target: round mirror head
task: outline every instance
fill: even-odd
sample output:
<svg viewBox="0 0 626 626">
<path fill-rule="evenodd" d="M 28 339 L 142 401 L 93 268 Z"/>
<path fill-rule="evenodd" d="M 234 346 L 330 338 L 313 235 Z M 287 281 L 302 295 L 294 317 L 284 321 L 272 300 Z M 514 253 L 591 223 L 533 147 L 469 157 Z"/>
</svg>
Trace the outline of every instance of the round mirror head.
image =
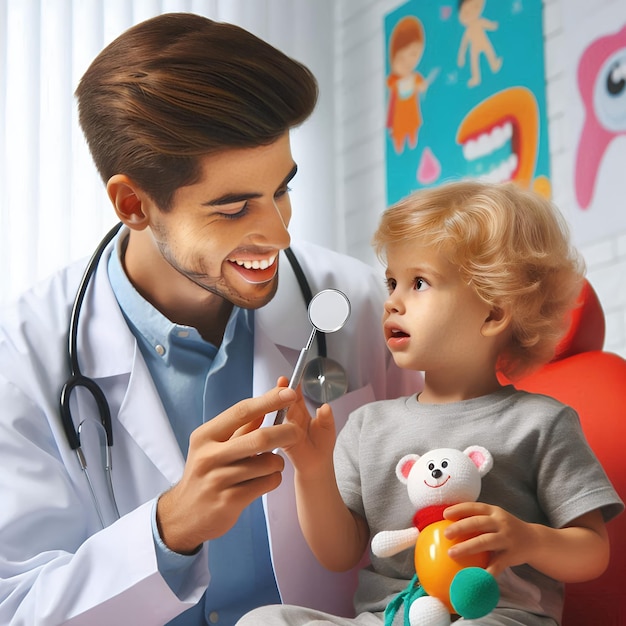
<svg viewBox="0 0 626 626">
<path fill-rule="evenodd" d="M 309 320 L 316 330 L 326 333 L 331 333 L 337 331 L 343 327 L 350 315 L 350 303 L 346 295 L 340 291 L 335 289 L 327 289 L 317 293 L 311 300 L 308 307 L 308 312 Z"/>
</svg>

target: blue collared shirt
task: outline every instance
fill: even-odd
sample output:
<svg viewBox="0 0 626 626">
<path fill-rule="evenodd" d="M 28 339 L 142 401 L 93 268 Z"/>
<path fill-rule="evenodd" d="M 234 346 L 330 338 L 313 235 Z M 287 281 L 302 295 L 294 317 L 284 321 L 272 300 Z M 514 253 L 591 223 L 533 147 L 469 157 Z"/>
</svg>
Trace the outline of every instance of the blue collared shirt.
<svg viewBox="0 0 626 626">
<path fill-rule="evenodd" d="M 172 323 L 136 291 L 124 272 L 120 258 L 122 240 L 117 239 L 118 254 L 111 254 L 108 266 L 109 278 L 117 300 L 147 364 L 180 447 L 186 459 L 190 434 L 196 428 L 240 400 L 251 396 L 254 336 L 253 311 L 234 307 L 226 327 L 223 340 L 219 348 L 204 340 L 195 328 Z M 259 498 L 243 512 L 235 526 L 222 537 L 210 542 L 209 561 L 211 576 L 210 586 L 198 604 L 169 623 L 178 626 L 195 626 L 207 624 L 232 625 L 247 611 L 263 604 L 280 602 L 269 552 L 269 545 L 262 502 Z M 162 542 L 156 529 L 156 505 L 153 511 L 153 530 L 159 570 L 172 590 L 176 593 L 195 557 L 173 553 Z"/>
</svg>

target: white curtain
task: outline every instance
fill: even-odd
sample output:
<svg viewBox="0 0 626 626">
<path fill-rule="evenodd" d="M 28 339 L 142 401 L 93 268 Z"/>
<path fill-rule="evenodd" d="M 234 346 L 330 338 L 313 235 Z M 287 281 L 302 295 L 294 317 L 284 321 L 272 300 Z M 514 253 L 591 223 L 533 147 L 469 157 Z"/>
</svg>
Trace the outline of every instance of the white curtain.
<svg viewBox="0 0 626 626">
<path fill-rule="evenodd" d="M 0 0 L 0 305 L 69 261 L 88 256 L 103 234 L 115 223 L 115 218 L 80 131 L 73 92 L 88 64 L 107 43 L 133 24 L 163 12 L 193 11 L 219 21 L 238 23 L 309 66 L 320 81 L 321 98 L 314 116 L 293 134 L 293 152 L 300 169 L 292 187 L 294 214 L 292 234 L 341 250 L 344 244 L 334 205 L 333 122 L 333 0 Z"/>
</svg>

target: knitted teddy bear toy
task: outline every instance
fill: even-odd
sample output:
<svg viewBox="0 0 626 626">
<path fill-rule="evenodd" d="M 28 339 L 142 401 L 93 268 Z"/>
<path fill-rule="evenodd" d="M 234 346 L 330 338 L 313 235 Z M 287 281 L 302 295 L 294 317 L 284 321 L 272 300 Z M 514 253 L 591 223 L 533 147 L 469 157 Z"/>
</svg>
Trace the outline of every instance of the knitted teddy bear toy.
<svg viewBox="0 0 626 626">
<path fill-rule="evenodd" d="M 388 557 L 414 546 L 416 574 L 422 589 L 409 606 L 407 619 L 411 626 L 448 626 L 451 622 L 451 612 L 467 619 L 479 619 L 494 609 L 499 599 L 499 589 L 494 577 L 485 570 L 489 556 L 485 553 L 454 561 L 446 552 L 453 543 L 444 537 L 443 531 L 451 522 L 443 519 L 443 510 L 453 504 L 478 500 L 482 478 L 493 467 L 493 458 L 489 451 L 479 446 L 470 446 L 464 451 L 448 448 L 434 449 L 422 455 L 410 454 L 399 460 L 395 471 L 399 480 L 407 486 L 408 496 L 416 511 L 412 527 L 399 530 L 388 530 L 377 533 L 372 540 L 372 552 L 379 557 Z"/>
</svg>

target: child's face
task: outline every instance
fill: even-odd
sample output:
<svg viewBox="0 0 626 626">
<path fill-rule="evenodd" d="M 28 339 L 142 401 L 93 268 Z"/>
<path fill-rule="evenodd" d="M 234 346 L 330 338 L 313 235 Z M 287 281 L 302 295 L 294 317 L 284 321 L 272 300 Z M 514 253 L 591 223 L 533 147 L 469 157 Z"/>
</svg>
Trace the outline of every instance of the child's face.
<svg viewBox="0 0 626 626">
<path fill-rule="evenodd" d="M 482 362 L 481 355 L 490 348 L 480 331 L 490 314 L 490 306 L 481 300 L 472 286 L 467 284 L 456 267 L 434 248 L 411 241 L 392 245 L 387 248 L 387 269 L 386 273 L 389 295 L 384 307 L 383 326 L 386 341 L 396 363 L 403 368 L 454 376 L 455 371 L 466 371 L 478 362 Z"/>
</svg>

